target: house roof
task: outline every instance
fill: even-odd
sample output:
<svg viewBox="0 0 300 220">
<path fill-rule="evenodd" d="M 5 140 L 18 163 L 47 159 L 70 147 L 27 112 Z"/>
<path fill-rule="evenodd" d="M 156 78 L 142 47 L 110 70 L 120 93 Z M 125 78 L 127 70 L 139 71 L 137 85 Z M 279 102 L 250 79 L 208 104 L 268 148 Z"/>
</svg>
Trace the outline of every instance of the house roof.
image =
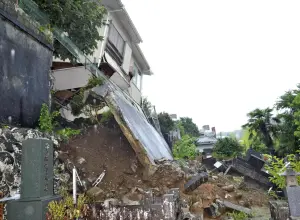
<svg viewBox="0 0 300 220">
<path fill-rule="evenodd" d="M 208 144 L 215 144 L 217 141 L 217 139 L 213 137 L 212 137 L 205 136 L 201 137 L 197 139 L 197 143 L 201 145 Z"/>
<path fill-rule="evenodd" d="M 148 75 L 153 75 L 148 62 L 145 57 L 139 45 L 138 44 L 143 42 L 141 37 L 128 13 L 123 4 L 120 0 L 102 0 L 102 4 L 109 10 L 113 11 L 114 10 L 120 10 L 120 11 L 113 12 L 116 16 L 121 22 L 124 27 L 127 31 L 131 39 L 133 44 L 132 46 L 132 50 L 135 58 L 139 64 L 140 67 L 143 74 Z"/>
</svg>

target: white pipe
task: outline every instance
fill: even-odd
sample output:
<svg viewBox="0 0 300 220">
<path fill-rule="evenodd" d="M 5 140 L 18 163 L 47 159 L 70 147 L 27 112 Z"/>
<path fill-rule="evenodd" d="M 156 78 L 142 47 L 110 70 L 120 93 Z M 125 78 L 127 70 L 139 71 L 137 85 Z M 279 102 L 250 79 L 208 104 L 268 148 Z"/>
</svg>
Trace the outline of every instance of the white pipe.
<svg viewBox="0 0 300 220">
<path fill-rule="evenodd" d="M 76 175 L 76 170 L 74 166 L 73 171 L 73 204 L 76 205 L 77 203 L 77 196 L 76 198 L 77 194 L 76 179 L 77 176 Z"/>
</svg>

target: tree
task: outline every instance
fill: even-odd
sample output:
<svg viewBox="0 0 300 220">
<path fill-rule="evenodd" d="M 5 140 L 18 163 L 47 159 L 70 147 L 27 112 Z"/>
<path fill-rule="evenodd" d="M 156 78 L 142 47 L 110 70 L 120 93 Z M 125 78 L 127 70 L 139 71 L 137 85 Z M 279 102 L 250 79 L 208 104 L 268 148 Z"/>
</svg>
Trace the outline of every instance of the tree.
<svg viewBox="0 0 300 220">
<path fill-rule="evenodd" d="M 168 113 L 164 112 L 158 114 L 158 119 L 159 121 L 162 134 L 169 134 L 169 132 L 173 130 L 175 128 L 175 124 L 174 122 Z"/>
<path fill-rule="evenodd" d="M 236 138 L 224 137 L 226 138 L 222 138 L 218 139 L 213 149 L 213 153 L 214 157 L 222 159 L 231 158 L 232 158 L 243 152 L 244 150 L 243 146 L 238 142 Z"/>
<path fill-rule="evenodd" d="M 149 118 L 151 115 L 152 110 L 150 109 L 152 109 L 152 105 L 150 101 L 145 97 L 143 97 L 142 100 L 142 105 L 141 103 L 142 109 L 147 118 Z"/>
<path fill-rule="evenodd" d="M 68 34 L 68 36 L 83 53 L 87 55 L 91 55 L 97 47 L 98 41 L 103 40 L 98 31 L 98 30 L 103 24 L 103 18 L 106 13 L 106 9 L 100 5 L 100 0 L 57 0 L 53 1 L 45 0 L 33 0 L 38 4 L 39 8 L 49 16 L 49 25 L 53 28 L 57 27 Z M 55 52 L 54 50 L 54 55 L 62 59 L 62 60 L 69 59 L 72 61 L 75 61 L 75 59 L 71 53 L 62 45 L 56 40 L 54 43 Z"/>
<path fill-rule="evenodd" d="M 191 136 L 192 137 L 199 137 L 200 135 L 199 129 L 198 129 L 197 125 L 193 122 L 191 118 L 186 117 L 182 117 L 181 119 L 180 117 L 180 123 L 183 127 L 184 129 L 184 133 Z"/>
<path fill-rule="evenodd" d="M 263 143 L 265 144 L 269 152 L 275 153 L 274 152 L 274 139 L 277 135 L 278 128 L 277 123 L 281 122 L 278 118 L 274 117 L 273 118 L 272 109 L 268 108 L 264 109 L 256 109 L 253 111 L 247 114 L 248 118 L 248 123 L 242 126 L 244 128 L 248 128 L 250 133 L 249 138 L 250 140 L 254 140 L 258 139 Z M 258 135 L 254 136 L 254 131 Z"/>
<path fill-rule="evenodd" d="M 243 147 L 244 145 L 245 150 L 249 149 L 250 147 L 256 151 L 259 152 L 264 153 L 268 153 L 267 147 L 261 142 L 257 136 L 257 133 L 254 131 L 252 131 L 252 136 L 253 136 L 250 140 L 250 133 L 248 128 L 245 128 L 243 132 L 243 136 L 241 140 L 242 142 Z"/>
<path fill-rule="evenodd" d="M 184 135 L 183 137 L 174 144 L 173 150 L 173 154 L 175 159 L 193 159 L 196 157 L 197 153 L 197 151 L 195 143 L 195 138 L 191 137 L 188 135 Z"/>
<path fill-rule="evenodd" d="M 299 124 L 300 120 L 299 116 L 300 106 L 299 98 L 300 90 L 300 86 L 298 84 L 297 89 L 288 91 L 283 94 L 279 99 L 275 105 L 276 109 L 282 113 L 277 116 L 280 120 L 279 129 L 278 142 L 279 142 L 277 151 L 279 155 L 284 155 L 292 153 L 296 153 L 295 152 L 298 148 L 299 150 L 300 142 L 298 130 L 300 130 Z"/>
</svg>

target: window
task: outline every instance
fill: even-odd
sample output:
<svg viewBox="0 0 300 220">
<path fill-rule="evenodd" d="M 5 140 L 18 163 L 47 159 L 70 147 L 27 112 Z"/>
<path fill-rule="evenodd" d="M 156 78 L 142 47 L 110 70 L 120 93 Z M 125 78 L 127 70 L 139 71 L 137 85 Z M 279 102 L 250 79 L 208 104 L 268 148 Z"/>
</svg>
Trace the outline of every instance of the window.
<svg viewBox="0 0 300 220">
<path fill-rule="evenodd" d="M 109 42 L 113 45 L 121 56 L 123 56 L 125 42 L 117 30 L 114 25 L 111 24 L 110 27 L 108 38 Z"/>
<path fill-rule="evenodd" d="M 140 91 L 141 89 L 141 74 L 136 64 L 134 64 L 133 73 L 134 75 L 132 81 L 133 79 L 133 82 Z"/>
</svg>

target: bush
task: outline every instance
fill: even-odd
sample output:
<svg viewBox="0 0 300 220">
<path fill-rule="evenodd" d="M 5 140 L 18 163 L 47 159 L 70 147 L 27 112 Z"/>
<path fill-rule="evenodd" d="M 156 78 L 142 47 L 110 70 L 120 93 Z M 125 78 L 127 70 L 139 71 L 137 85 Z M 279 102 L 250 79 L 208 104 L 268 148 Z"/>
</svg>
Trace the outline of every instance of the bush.
<svg viewBox="0 0 300 220">
<path fill-rule="evenodd" d="M 112 119 L 114 117 L 112 112 L 111 111 L 110 109 L 109 111 L 103 112 L 101 116 L 100 123 L 103 123 L 101 124 L 109 122 L 111 118 Z"/>
<path fill-rule="evenodd" d="M 57 134 L 61 136 L 64 139 L 68 139 L 76 135 L 80 134 L 80 130 L 76 130 L 69 128 L 64 128 L 64 129 L 57 131 Z"/>
<path fill-rule="evenodd" d="M 69 220 L 73 219 L 78 218 L 84 213 L 82 213 L 84 206 L 84 205 L 87 201 L 87 197 L 83 195 L 79 195 L 77 202 L 77 207 L 74 207 L 73 202 L 73 197 L 68 195 L 67 195 L 60 201 L 51 201 L 48 206 L 47 220 Z"/>
<path fill-rule="evenodd" d="M 231 158 L 232 158 L 243 152 L 244 150 L 243 146 L 234 138 L 226 137 L 225 138 L 219 139 L 218 140 L 213 149 L 213 153 L 214 157 L 222 159 Z"/>
<path fill-rule="evenodd" d="M 47 104 L 43 103 L 41 108 L 39 120 L 39 126 L 41 131 L 46 132 L 52 132 L 54 129 L 56 125 L 55 119 L 60 113 L 57 111 L 55 111 L 51 113 Z"/>
<path fill-rule="evenodd" d="M 179 140 L 174 144 L 173 149 L 173 154 L 176 160 L 177 159 L 195 159 L 196 155 L 197 155 L 197 151 L 195 143 L 195 138 L 193 138 L 188 135 L 184 135 L 181 140 Z"/>
<path fill-rule="evenodd" d="M 278 188 L 282 189 L 286 187 L 286 183 L 285 176 L 283 176 L 279 175 L 284 172 L 287 169 L 283 166 L 285 166 L 284 159 L 278 158 L 275 155 L 274 157 L 270 157 L 271 162 L 265 166 L 265 168 L 271 176 L 270 178 L 269 178 L 271 182 L 275 184 Z M 300 161 L 296 159 L 295 155 L 292 154 L 287 156 L 287 159 L 290 163 L 290 165 L 295 172 L 300 172 Z M 300 176 L 298 176 L 297 179 L 298 179 L 298 183 L 300 183 Z"/>
</svg>

